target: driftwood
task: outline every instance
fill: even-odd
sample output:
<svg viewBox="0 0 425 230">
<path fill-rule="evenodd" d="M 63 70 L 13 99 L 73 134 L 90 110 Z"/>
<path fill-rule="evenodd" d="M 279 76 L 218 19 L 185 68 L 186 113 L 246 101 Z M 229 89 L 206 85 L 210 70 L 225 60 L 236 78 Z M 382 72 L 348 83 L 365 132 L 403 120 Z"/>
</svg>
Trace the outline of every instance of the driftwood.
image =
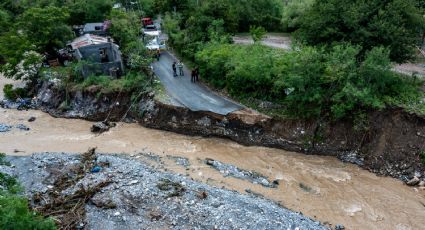
<svg viewBox="0 0 425 230">
<path fill-rule="evenodd" d="M 76 229 L 81 228 L 80 224 L 84 224 L 85 217 L 86 213 L 85 206 L 91 199 L 96 194 L 104 187 L 110 184 L 112 181 L 108 180 L 100 182 L 96 184 L 90 185 L 86 188 L 80 184 L 79 188 L 71 193 L 64 195 L 62 192 L 76 185 L 85 175 L 96 162 L 95 148 L 91 148 L 81 156 L 81 164 L 77 166 L 60 172 L 53 184 L 53 188 L 49 189 L 46 194 L 35 193 L 32 198 L 33 209 L 44 216 L 53 218 L 60 229 Z"/>
</svg>

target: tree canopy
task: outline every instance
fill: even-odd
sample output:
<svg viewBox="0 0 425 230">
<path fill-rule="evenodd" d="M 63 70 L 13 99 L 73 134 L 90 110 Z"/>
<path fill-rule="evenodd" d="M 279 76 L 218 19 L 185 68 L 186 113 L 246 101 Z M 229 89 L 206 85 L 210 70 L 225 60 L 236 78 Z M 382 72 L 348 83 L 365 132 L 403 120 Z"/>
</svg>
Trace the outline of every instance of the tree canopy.
<svg viewBox="0 0 425 230">
<path fill-rule="evenodd" d="M 390 56 L 392 60 L 399 62 L 405 61 L 413 57 L 415 50 L 415 46 L 421 42 L 421 36 L 425 27 L 425 20 L 419 8 L 415 6 L 416 2 L 413 0 L 390 0 L 386 1 L 378 0 L 322 0 L 320 1 L 315 1 L 300 20 L 300 27 L 297 32 L 298 38 L 311 45 L 328 45 L 341 42 L 349 42 L 353 44 L 360 45 L 362 48 L 361 54 L 365 54 L 366 51 L 378 46 L 388 47 L 390 51 Z"/>
</svg>

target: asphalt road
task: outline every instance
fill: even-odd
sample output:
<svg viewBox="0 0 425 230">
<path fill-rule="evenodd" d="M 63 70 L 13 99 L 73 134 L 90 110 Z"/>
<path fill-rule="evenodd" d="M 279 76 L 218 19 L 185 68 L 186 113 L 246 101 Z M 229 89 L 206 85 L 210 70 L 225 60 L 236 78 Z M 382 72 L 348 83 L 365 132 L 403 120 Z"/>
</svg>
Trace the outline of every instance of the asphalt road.
<svg viewBox="0 0 425 230">
<path fill-rule="evenodd" d="M 228 113 L 242 109 L 242 106 L 223 97 L 214 93 L 199 83 L 192 83 L 190 80 L 190 70 L 184 66 L 184 76 L 173 77 L 172 67 L 172 63 L 178 60 L 168 52 L 165 51 L 161 53 L 160 60 L 153 63 L 154 72 L 159 78 L 162 83 L 165 87 L 168 94 L 175 99 L 181 104 L 193 111 L 208 111 L 223 115 L 227 115 Z"/>
</svg>

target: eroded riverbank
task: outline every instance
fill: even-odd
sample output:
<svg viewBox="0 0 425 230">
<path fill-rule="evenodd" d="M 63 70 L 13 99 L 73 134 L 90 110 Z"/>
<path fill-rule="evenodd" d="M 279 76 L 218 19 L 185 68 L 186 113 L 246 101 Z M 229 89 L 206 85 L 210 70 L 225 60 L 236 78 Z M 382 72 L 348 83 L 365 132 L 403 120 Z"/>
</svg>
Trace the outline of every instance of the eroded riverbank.
<svg viewBox="0 0 425 230">
<path fill-rule="evenodd" d="M 244 192 L 249 189 L 277 202 L 295 211 L 300 211 L 306 215 L 322 222 L 345 225 L 349 229 L 421 229 L 425 224 L 425 192 L 404 185 L 401 181 L 386 177 L 379 177 L 354 165 L 342 163 L 334 157 L 312 156 L 263 147 L 246 147 L 228 140 L 187 136 L 163 131 L 148 129 L 135 124 L 120 123 L 108 132 L 98 135 L 90 133 L 91 122 L 58 118 L 54 118 L 40 111 L 21 111 L 0 109 L 0 123 L 15 125 L 23 123 L 29 127 L 29 131 L 14 129 L 7 133 L 0 133 L 0 149 L 8 154 L 15 155 L 29 155 L 35 152 L 85 152 L 89 147 L 98 146 L 98 152 L 136 154 L 142 150 L 152 152 L 164 158 L 164 168 L 183 174 L 203 182 Z M 260 173 L 270 178 L 280 180 L 277 188 L 268 188 L 235 178 L 225 177 L 218 171 L 205 164 L 204 158 L 210 158 L 245 169 Z M 166 157 L 167 155 L 185 157 L 190 161 L 189 170 Z M 34 122 L 26 122 L 31 115 L 37 118 Z"/>
</svg>

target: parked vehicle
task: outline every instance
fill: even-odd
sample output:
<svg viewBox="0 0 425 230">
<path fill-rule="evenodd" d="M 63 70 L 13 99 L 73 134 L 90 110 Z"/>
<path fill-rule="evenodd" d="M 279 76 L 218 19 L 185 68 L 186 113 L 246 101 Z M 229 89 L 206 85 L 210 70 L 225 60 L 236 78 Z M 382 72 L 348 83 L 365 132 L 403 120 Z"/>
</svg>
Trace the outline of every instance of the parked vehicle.
<svg viewBox="0 0 425 230">
<path fill-rule="evenodd" d="M 151 24 L 153 25 L 148 25 L 142 29 L 142 33 L 145 35 L 154 36 L 159 36 L 160 34 L 160 30 L 157 29 L 155 25 Z"/>
<path fill-rule="evenodd" d="M 166 50 L 166 45 L 164 40 L 161 40 L 157 37 L 156 37 L 147 44 L 146 47 L 148 50 L 155 51 L 159 49 L 160 50 Z"/>
<path fill-rule="evenodd" d="M 153 25 L 154 23 L 152 19 L 150 18 L 142 18 L 142 23 L 143 27 L 145 27 L 149 25 Z"/>
</svg>

